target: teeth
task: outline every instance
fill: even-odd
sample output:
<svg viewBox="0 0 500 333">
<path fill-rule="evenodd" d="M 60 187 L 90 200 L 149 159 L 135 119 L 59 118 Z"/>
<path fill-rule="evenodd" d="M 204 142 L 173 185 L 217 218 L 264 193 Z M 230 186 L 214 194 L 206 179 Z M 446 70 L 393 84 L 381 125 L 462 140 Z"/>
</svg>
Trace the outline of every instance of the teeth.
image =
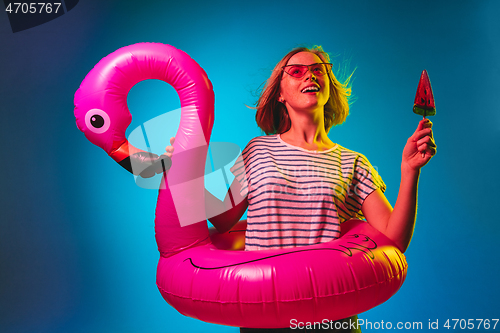
<svg viewBox="0 0 500 333">
<path fill-rule="evenodd" d="M 304 88 L 301 92 L 304 92 L 302 93 L 312 91 L 316 92 L 320 90 L 319 89 L 317 86 L 312 86 Z"/>
</svg>

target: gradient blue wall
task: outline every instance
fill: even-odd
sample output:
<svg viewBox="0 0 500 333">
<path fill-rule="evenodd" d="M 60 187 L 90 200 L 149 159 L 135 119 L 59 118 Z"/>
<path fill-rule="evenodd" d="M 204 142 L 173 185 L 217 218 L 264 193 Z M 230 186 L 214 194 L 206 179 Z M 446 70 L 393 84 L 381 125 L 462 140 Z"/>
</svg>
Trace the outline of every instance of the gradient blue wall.
<svg viewBox="0 0 500 333">
<path fill-rule="evenodd" d="M 154 236 L 154 211 L 157 191 L 138 188 L 133 179 L 100 149 L 90 144 L 74 125 L 73 96 L 83 78 L 102 57 L 123 46 L 139 42 L 163 42 L 188 52 L 208 73 L 216 93 L 216 120 L 211 141 L 231 141 L 242 147 L 260 132 L 254 122 L 254 112 L 244 105 L 253 105 L 257 88 L 268 77 L 274 64 L 290 49 L 299 45 L 321 45 L 334 56 L 335 64 L 347 57 L 356 69 L 353 89 L 357 99 L 345 124 L 329 132 L 332 140 L 366 155 L 379 170 L 387 185 L 387 198 L 394 204 L 398 193 L 400 158 L 403 146 L 421 118 L 410 111 L 421 71 L 425 68 L 430 74 L 437 105 L 437 116 L 432 118 L 439 153 L 422 171 L 419 192 L 419 211 L 415 235 L 407 254 L 409 265 L 408 278 L 399 293 L 382 305 L 359 316 L 373 322 L 423 322 L 439 319 L 441 326 L 447 318 L 499 318 L 499 261 L 496 243 L 500 232 L 497 213 L 500 122 L 500 45 L 500 1 L 229 1 L 110 1 L 82 0 L 74 9 L 52 22 L 15 34 L 11 32 L 6 13 L 0 14 L 0 136 L 3 146 L 1 158 L 0 245 L 0 332 L 237 332 L 236 328 L 208 324 L 180 315 L 163 300 L 155 285 L 155 272 L 158 256 Z M 129 104 L 134 118 L 131 128 L 179 106 L 178 98 L 169 86 L 152 82 L 140 84 L 131 91 Z"/>
</svg>

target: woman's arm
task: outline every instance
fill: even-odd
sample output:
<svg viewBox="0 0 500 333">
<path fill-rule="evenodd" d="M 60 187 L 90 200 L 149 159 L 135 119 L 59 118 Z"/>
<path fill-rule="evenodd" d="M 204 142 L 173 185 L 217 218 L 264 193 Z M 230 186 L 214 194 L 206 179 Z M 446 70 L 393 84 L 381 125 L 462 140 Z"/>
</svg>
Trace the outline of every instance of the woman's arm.
<svg viewBox="0 0 500 333">
<path fill-rule="evenodd" d="M 208 219 L 214 226 L 218 232 L 223 233 L 231 229 L 240 219 L 245 212 L 248 206 L 247 198 L 240 195 L 241 184 L 235 179 L 234 179 L 225 197 L 224 201 L 219 200 L 218 198 L 214 196 L 207 190 L 205 190 L 205 206 Z"/>
<path fill-rule="evenodd" d="M 218 232 L 223 233 L 231 229 L 239 220 L 245 212 L 248 206 L 248 202 L 246 196 L 244 197 L 240 195 L 241 185 L 236 179 L 234 179 L 225 197 L 224 201 L 221 201 L 207 190 L 205 188 L 205 209 L 207 218 L 214 226 Z M 169 140 L 171 145 L 166 147 L 166 151 L 165 155 L 171 158 L 174 151 L 173 145 L 175 141 L 175 137 L 173 137 Z"/>
<path fill-rule="evenodd" d="M 413 233 L 416 217 L 418 184 L 420 169 L 436 154 L 436 145 L 433 139 L 432 130 L 432 124 L 428 119 L 424 119 L 419 124 L 416 131 L 408 140 L 403 152 L 403 158 L 401 168 L 401 181 L 397 200 L 394 209 L 393 209 L 380 189 L 374 190 L 364 201 L 362 207 L 362 211 L 368 222 L 378 230 L 385 234 L 389 238 L 394 241 L 401 251 L 405 252 L 410 242 Z"/>
<path fill-rule="evenodd" d="M 393 241 L 402 252 L 405 252 L 408 247 L 413 233 L 416 217 L 417 198 L 418 174 L 408 173 L 402 171 L 401 180 L 398 196 L 394 210 L 380 189 L 373 191 L 364 201 L 362 207 L 362 211 L 368 223 L 384 234 Z"/>
</svg>

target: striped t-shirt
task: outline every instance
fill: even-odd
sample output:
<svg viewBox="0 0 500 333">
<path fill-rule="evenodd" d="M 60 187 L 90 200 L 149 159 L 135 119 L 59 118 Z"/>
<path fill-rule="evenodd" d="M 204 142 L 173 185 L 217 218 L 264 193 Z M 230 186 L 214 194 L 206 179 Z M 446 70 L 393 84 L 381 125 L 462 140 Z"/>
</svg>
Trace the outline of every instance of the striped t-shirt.
<svg viewBox="0 0 500 333">
<path fill-rule="evenodd" d="M 363 155 L 345 148 L 337 144 L 331 149 L 323 151 L 311 151 L 285 143 L 278 135 L 256 137 L 250 141 L 231 170 L 241 185 L 241 195 L 247 196 L 249 205 L 247 215 L 246 250 L 256 250 L 294 247 L 325 242 L 339 237 L 341 223 L 352 218 L 364 218 L 360 210 L 365 198 L 373 191 L 378 188 L 385 192 L 385 185 L 378 173 Z"/>
</svg>

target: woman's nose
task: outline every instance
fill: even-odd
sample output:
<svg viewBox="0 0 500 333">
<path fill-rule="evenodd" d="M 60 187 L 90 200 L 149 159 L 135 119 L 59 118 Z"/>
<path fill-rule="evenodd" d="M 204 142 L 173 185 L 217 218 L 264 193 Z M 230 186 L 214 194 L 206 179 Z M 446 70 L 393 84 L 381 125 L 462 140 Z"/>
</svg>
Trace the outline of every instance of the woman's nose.
<svg viewBox="0 0 500 333">
<path fill-rule="evenodd" d="M 308 72 L 306 74 L 306 81 L 309 80 L 311 81 L 316 80 L 316 76 L 315 75 L 312 71 L 313 70 L 308 69 Z"/>
</svg>

